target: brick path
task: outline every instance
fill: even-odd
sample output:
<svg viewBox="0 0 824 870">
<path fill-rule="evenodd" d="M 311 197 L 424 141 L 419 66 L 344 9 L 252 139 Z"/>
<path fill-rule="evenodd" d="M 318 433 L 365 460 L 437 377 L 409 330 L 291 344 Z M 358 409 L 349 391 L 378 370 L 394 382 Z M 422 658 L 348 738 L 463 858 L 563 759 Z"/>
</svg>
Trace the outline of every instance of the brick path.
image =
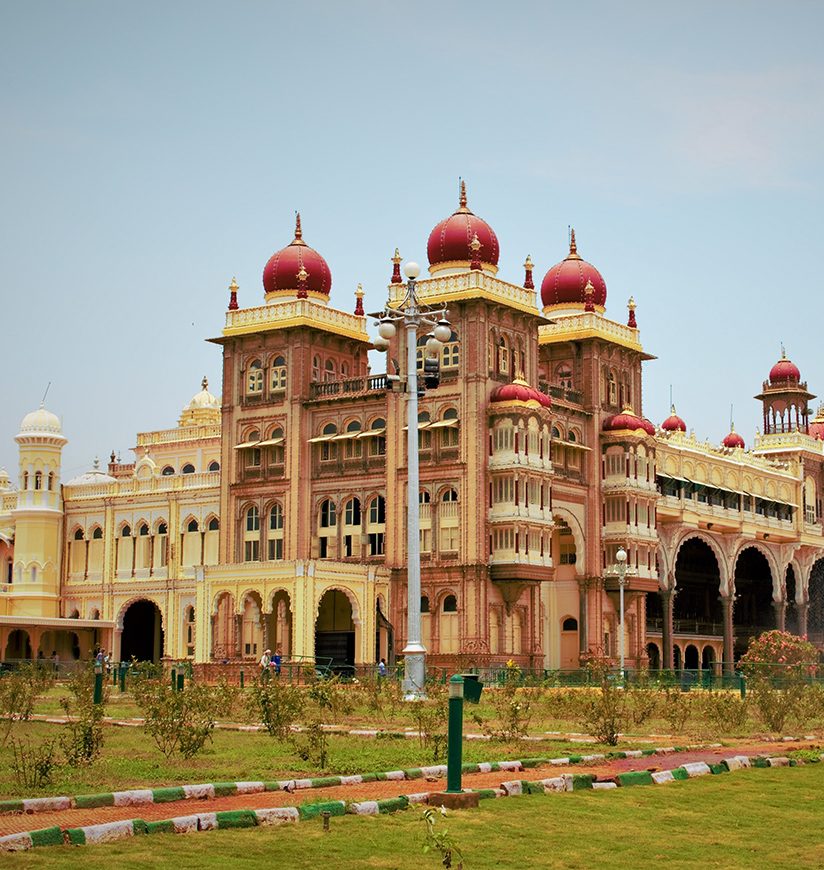
<svg viewBox="0 0 824 870">
<path fill-rule="evenodd" d="M 161 820 L 194 813 L 290 806 L 336 799 L 349 800 L 378 799 L 408 794 L 442 790 L 445 786 L 445 780 L 431 781 L 418 779 L 412 780 L 383 781 L 300 790 L 294 792 L 276 791 L 221 797 L 208 800 L 192 800 L 137 806 L 76 809 L 45 813 L 0 815 L 0 836 L 58 825 L 63 828 L 84 826 L 113 821 L 141 818 L 147 821 Z M 518 772 L 508 771 L 468 774 L 463 777 L 463 786 L 474 788 L 495 788 L 503 781 L 518 779 L 535 780 L 565 772 L 586 773 L 607 776 L 626 771 L 670 769 L 685 763 L 697 761 L 716 762 L 723 758 L 737 755 L 780 754 L 783 745 L 771 742 L 661 755 L 605 761 L 595 765 L 579 764 L 569 766 L 549 765 Z M 812 744 L 796 741 L 786 747 L 786 751 L 803 748 Z"/>
</svg>

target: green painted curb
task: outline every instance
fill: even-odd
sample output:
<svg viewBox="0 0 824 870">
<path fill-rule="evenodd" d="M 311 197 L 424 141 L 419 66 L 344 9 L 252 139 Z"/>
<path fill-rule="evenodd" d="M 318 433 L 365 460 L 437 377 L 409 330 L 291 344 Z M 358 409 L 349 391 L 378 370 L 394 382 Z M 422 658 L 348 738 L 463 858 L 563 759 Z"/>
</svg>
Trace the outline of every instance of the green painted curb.
<svg viewBox="0 0 824 870">
<path fill-rule="evenodd" d="M 329 812 L 334 816 L 340 816 L 345 815 L 346 809 L 346 805 L 344 801 L 328 801 L 319 803 L 302 805 L 298 809 L 299 815 L 301 820 L 305 820 L 319 817 L 322 812 Z"/>
<path fill-rule="evenodd" d="M 551 760 L 543 758 L 529 758 L 521 760 L 521 764 L 524 769 L 528 769 L 538 767 L 544 765 L 549 764 Z"/>
<path fill-rule="evenodd" d="M 0 813 L 9 813 L 22 812 L 24 808 L 22 800 L 5 800 L 0 802 Z"/>
<path fill-rule="evenodd" d="M 620 786 L 625 787 L 640 785 L 650 785 L 654 783 L 651 773 L 647 771 L 634 771 L 630 772 L 621 773 L 616 776 L 617 781 Z"/>
<path fill-rule="evenodd" d="M 90 808 L 94 808 L 114 805 L 114 797 L 113 793 L 100 793 L 102 794 L 79 795 L 74 798 L 75 807 L 85 809 Z"/>
<path fill-rule="evenodd" d="M 389 813 L 407 809 L 409 805 L 409 799 L 405 796 L 398 796 L 400 797 L 378 800 L 377 803 L 379 813 Z"/>
<path fill-rule="evenodd" d="M 671 771 L 674 779 L 684 781 L 689 779 L 689 775 L 685 769 L 681 767 L 677 767 Z"/>
<path fill-rule="evenodd" d="M 726 765 L 722 762 L 719 763 L 709 763 L 708 765 L 712 774 L 722 774 L 730 772 Z"/>
<path fill-rule="evenodd" d="M 409 779 L 416 779 L 423 778 L 423 771 L 419 768 L 411 768 L 403 771 L 406 778 Z M 464 766 L 462 770 L 466 767 Z"/>
<path fill-rule="evenodd" d="M 161 803 L 178 801 L 187 799 L 183 787 L 163 787 L 161 788 L 152 789 L 153 803 Z"/>
<path fill-rule="evenodd" d="M 480 800 L 495 798 L 497 797 L 497 793 L 495 789 L 479 789 L 474 791 L 478 796 Z"/>
<path fill-rule="evenodd" d="M 147 834 L 175 833 L 175 828 L 172 820 L 164 820 L 162 821 L 151 821 L 147 823 Z"/>
<path fill-rule="evenodd" d="M 221 782 L 219 783 L 213 783 L 215 797 L 231 796 L 237 793 L 237 782 Z"/>
<path fill-rule="evenodd" d="M 257 817 L 253 810 L 235 810 L 237 811 L 216 812 L 217 829 L 242 828 L 256 827 L 258 824 Z"/>
<path fill-rule="evenodd" d="M 479 772 L 479 764 L 467 762 L 462 764 L 461 769 L 462 773 L 474 773 Z"/>
<path fill-rule="evenodd" d="M 133 832 L 135 836 L 144 835 L 148 833 L 148 824 L 145 820 L 141 819 L 133 819 L 132 822 L 133 828 Z"/>
<path fill-rule="evenodd" d="M 65 832 L 69 842 L 72 845 L 85 845 L 86 842 L 85 833 L 82 828 L 68 828 Z"/>
<path fill-rule="evenodd" d="M 766 768 L 770 766 L 767 758 L 760 756 L 757 757 L 753 758 L 752 757 L 751 762 L 752 766 L 756 768 Z"/>
<path fill-rule="evenodd" d="M 63 831 L 58 825 L 29 832 L 33 846 L 42 846 L 63 845 Z"/>
<path fill-rule="evenodd" d="M 645 750 L 641 750 L 643 756 L 651 756 L 656 754 L 656 750 L 654 749 L 643 749 Z"/>
<path fill-rule="evenodd" d="M 279 781 L 268 781 L 263 783 L 264 787 L 264 791 L 281 791 L 282 789 Z"/>
<path fill-rule="evenodd" d="M 570 764 L 576 764 L 581 763 L 583 759 L 581 755 L 571 755 L 567 757 Z"/>
<path fill-rule="evenodd" d="M 544 794 L 545 790 L 542 784 L 538 782 L 533 782 L 525 780 L 521 782 L 523 794 Z"/>
<path fill-rule="evenodd" d="M 318 788 L 341 785 L 341 778 L 338 776 L 325 777 L 315 778 L 310 780 L 312 788 Z"/>
<path fill-rule="evenodd" d="M 591 789 L 595 777 L 591 774 L 573 774 L 572 778 L 573 786 L 573 791 L 587 789 Z"/>
</svg>

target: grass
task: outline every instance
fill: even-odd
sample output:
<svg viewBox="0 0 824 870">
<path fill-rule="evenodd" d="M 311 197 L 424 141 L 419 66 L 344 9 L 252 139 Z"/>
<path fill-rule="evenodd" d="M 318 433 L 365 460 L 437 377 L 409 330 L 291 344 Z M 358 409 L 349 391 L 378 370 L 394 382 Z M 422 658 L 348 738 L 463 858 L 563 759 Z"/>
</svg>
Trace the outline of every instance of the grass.
<svg viewBox="0 0 824 870">
<path fill-rule="evenodd" d="M 666 786 L 482 801 L 480 810 L 450 815 L 440 822 L 463 850 L 465 870 L 520 867 L 627 868 L 660 864 L 671 870 L 700 866 L 731 868 L 810 868 L 824 865 L 824 848 L 820 836 L 820 795 L 824 785 L 824 764 L 791 769 L 752 770 L 721 777 L 709 777 Z M 8 867 L 65 868 L 82 862 L 85 870 L 116 866 L 122 870 L 142 870 L 147 866 L 274 867 L 310 868 L 333 865 L 338 870 L 372 868 L 390 870 L 437 870 L 441 865 L 437 855 L 422 855 L 423 827 L 419 808 L 390 816 L 333 818 L 331 834 L 322 833 L 320 820 L 275 828 L 145 837 L 105 846 L 43 848 L 5 859 Z"/>
</svg>

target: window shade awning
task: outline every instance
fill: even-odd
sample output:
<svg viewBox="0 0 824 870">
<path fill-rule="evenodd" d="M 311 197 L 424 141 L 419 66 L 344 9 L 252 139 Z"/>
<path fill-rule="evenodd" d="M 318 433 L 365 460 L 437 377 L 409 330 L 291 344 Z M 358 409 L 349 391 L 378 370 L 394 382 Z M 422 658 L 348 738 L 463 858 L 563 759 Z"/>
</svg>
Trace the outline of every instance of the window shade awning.
<svg viewBox="0 0 824 870">
<path fill-rule="evenodd" d="M 332 440 L 351 440 L 357 438 L 360 434 L 360 430 L 350 432 L 342 433 L 333 437 Z"/>
<path fill-rule="evenodd" d="M 257 447 L 262 443 L 259 441 L 248 441 L 235 445 L 234 449 L 236 450 L 249 449 Z"/>
<path fill-rule="evenodd" d="M 380 429 L 375 429 L 357 433 L 356 437 L 361 438 L 376 436 L 382 436 L 386 433 L 386 428 L 378 428 Z"/>
<path fill-rule="evenodd" d="M 459 427 L 460 423 L 459 419 L 447 419 L 449 420 L 444 420 L 433 422 L 429 424 L 428 428 L 444 428 L 448 427 L 453 428 Z"/>
<path fill-rule="evenodd" d="M 259 442 L 257 446 L 262 447 L 275 446 L 279 445 L 283 443 L 285 439 L 282 437 L 278 438 L 273 438 L 269 439 Z"/>
<path fill-rule="evenodd" d="M 308 439 L 308 443 L 318 443 L 325 442 L 333 440 L 337 436 L 334 434 L 329 435 L 323 435 L 315 437 Z"/>
</svg>

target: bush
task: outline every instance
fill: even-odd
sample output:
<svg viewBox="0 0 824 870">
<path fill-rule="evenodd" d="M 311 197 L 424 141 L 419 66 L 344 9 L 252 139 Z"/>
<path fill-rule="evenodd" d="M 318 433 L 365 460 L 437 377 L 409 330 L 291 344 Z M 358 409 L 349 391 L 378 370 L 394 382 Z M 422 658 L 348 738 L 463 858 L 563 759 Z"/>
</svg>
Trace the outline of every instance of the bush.
<svg viewBox="0 0 824 870">
<path fill-rule="evenodd" d="M 103 704 L 93 704 L 95 675 L 92 665 L 77 668 L 69 679 L 68 686 L 71 698 L 61 698 L 60 703 L 68 719 L 60 738 L 60 744 L 68 766 L 75 767 L 90 764 L 98 757 L 102 748 L 104 734 L 103 729 L 104 706 L 108 693 L 108 689 L 104 682 Z"/>
<path fill-rule="evenodd" d="M 742 699 L 737 691 L 719 691 L 715 692 L 707 692 L 697 696 L 695 701 L 699 714 L 715 733 L 729 734 L 739 732 L 746 727 L 749 711 L 749 702 L 747 698 Z"/>
<path fill-rule="evenodd" d="M 540 693 L 539 689 L 522 687 L 522 675 L 520 670 L 511 660 L 507 665 L 499 688 L 489 690 L 487 694 L 488 700 L 494 712 L 494 719 L 486 720 L 477 712 L 472 714 L 472 718 L 483 730 L 486 735 L 502 740 L 515 740 L 526 736 L 532 715 L 533 702 Z"/>
<path fill-rule="evenodd" d="M 25 664 L 13 671 L 0 672 L 0 714 L 3 718 L 1 745 L 5 745 L 9 738 L 13 725 L 17 721 L 30 719 L 38 696 L 54 684 L 54 674 L 52 668 L 36 664 Z"/>
<path fill-rule="evenodd" d="M 310 698 L 317 706 L 319 710 L 328 710 L 335 719 L 348 714 L 352 708 L 351 700 L 346 688 L 342 683 L 340 677 L 332 676 L 328 678 L 316 680 L 309 688 L 308 693 Z"/>
<path fill-rule="evenodd" d="M 744 674 L 755 706 L 766 727 L 780 733 L 789 717 L 799 717 L 804 708 L 803 701 L 809 679 L 817 673 L 819 655 L 815 646 L 804 639 L 786 632 L 773 630 L 751 639 L 747 652 L 739 661 L 739 667 Z"/>
<path fill-rule="evenodd" d="M 303 713 L 305 705 L 305 692 L 287 682 L 275 679 L 257 681 L 251 686 L 247 699 L 249 714 L 254 720 L 262 723 L 271 736 L 284 739 L 290 736 L 292 727 Z"/>
<path fill-rule="evenodd" d="M 166 680 L 145 679 L 134 688 L 135 699 L 143 714 L 145 721 L 144 730 L 152 736 L 161 752 L 168 758 L 177 752 L 184 758 L 190 758 L 197 754 L 211 737 L 215 724 L 215 693 L 208 687 L 190 681 L 181 692 L 173 690 Z"/>
<path fill-rule="evenodd" d="M 672 733 L 679 734 L 683 731 L 692 713 L 692 695 L 676 686 L 664 686 L 661 695 L 661 715 L 667 723 Z"/>
<path fill-rule="evenodd" d="M 11 743 L 13 751 L 12 763 L 12 769 L 16 783 L 21 787 L 33 789 L 38 789 L 51 783 L 53 773 L 58 765 L 56 756 L 57 740 L 47 740 L 41 743 L 36 743 L 30 740 L 12 739 Z"/>
<path fill-rule="evenodd" d="M 588 734 L 608 745 L 617 745 L 626 715 L 626 692 L 618 685 L 611 672 L 611 660 L 596 653 L 587 653 L 581 656 L 581 664 L 587 672 L 589 680 L 598 687 L 599 691 L 585 694 L 582 704 L 584 726 Z"/>
<path fill-rule="evenodd" d="M 448 701 L 447 694 L 442 686 L 437 687 L 433 685 L 428 688 L 428 699 L 411 702 L 405 708 L 417 732 L 420 745 L 422 749 L 431 750 L 433 762 L 443 757 L 446 748 L 447 738 Z"/>
<path fill-rule="evenodd" d="M 318 715 L 313 715 L 308 721 L 300 735 L 292 734 L 291 740 L 298 757 L 322 770 L 327 769 L 329 754 L 329 734 L 323 727 L 321 720 Z"/>
<path fill-rule="evenodd" d="M 656 716 L 660 706 L 660 693 L 643 681 L 639 684 L 626 690 L 626 712 L 628 721 L 637 726 Z"/>
</svg>

